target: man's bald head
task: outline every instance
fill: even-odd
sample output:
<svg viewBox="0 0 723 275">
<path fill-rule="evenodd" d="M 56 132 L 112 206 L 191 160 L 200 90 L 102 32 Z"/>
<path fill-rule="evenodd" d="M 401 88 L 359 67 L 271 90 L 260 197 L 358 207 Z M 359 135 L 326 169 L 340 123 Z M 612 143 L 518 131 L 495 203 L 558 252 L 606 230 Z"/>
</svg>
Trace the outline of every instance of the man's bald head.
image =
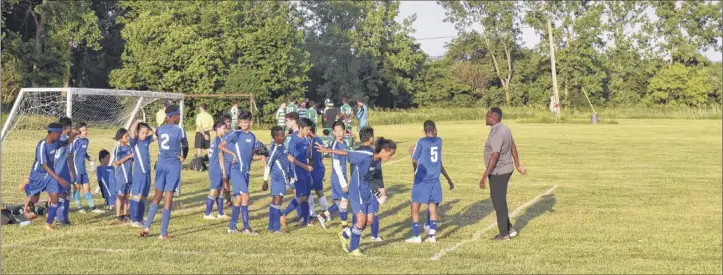
<svg viewBox="0 0 723 275">
<path fill-rule="evenodd" d="M 494 125 L 500 122 L 502 118 L 502 112 L 501 108 L 497 107 L 493 107 L 487 112 L 486 119 L 486 124 L 490 126 Z"/>
</svg>

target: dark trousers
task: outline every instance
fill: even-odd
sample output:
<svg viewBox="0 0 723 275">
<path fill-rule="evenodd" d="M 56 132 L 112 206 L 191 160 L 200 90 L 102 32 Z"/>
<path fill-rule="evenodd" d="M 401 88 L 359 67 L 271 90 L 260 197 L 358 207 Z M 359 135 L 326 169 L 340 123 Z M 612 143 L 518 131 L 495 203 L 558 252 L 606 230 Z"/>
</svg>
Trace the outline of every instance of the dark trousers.
<svg viewBox="0 0 723 275">
<path fill-rule="evenodd" d="M 499 232 L 502 236 L 508 235 L 512 225 L 509 219 L 507 201 L 507 193 L 508 183 L 512 173 L 507 174 L 493 175 L 489 175 L 490 194 L 497 220 Z"/>
</svg>

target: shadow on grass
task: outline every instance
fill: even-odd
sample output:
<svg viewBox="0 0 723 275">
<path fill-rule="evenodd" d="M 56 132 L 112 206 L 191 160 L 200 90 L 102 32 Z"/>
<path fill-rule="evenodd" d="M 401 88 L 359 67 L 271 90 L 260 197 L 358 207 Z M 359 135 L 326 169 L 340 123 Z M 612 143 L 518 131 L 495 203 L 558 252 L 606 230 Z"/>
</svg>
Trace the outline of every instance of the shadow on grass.
<svg viewBox="0 0 723 275">
<path fill-rule="evenodd" d="M 556 203 L 556 198 L 554 194 L 550 194 L 542 197 L 542 199 L 526 209 L 524 214 L 516 218 L 513 226 L 515 227 L 518 232 L 522 232 L 522 230 L 528 225 L 530 221 L 548 212 L 554 213 L 555 211 L 553 208 Z"/>
</svg>

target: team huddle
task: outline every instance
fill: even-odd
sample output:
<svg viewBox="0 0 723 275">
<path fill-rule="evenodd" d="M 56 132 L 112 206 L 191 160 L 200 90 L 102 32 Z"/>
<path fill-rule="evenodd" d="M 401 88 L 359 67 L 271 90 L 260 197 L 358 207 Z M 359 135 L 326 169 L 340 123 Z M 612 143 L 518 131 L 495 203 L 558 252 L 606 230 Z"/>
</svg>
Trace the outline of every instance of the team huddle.
<svg viewBox="0 0 723 275">
<path fill-rule="evenodd" d="M 326 146 L 317 134 L 312 121 L 293 112 L 285 113 L 285 129 L 277 125 L 271 129 L 272 142 L 260 155 L 259 148 L 263 146 L 251 131 L 251 113 L 245 112 L 238 115 L 238 130 L 228 129 L 224 121 L 214 122 L 213 129 L 215 135 L 209 150 L 209 193 L 205 203 L 204 219 L 229 219 L 227 232 L 232 234 L 259 235 L 249 225 L 250 176 L 252 162 L 261 161 L 264 168 L 262 190 L 270 192 L 271 200 L 269 207 L 267 232 L 278 234 L 284 232 L 289 214 L 295 212 L 301 226 L 312 226 L 315 219 L 322 228 L 327 228 L 327 222 L 336 216 L 341 222 L 341 229 L 338 235 L 345 252 L 355 256 L 362 256 L 359 246 L 363 230 L 369 225 L 373 241 L 382 241 L 379 235 L 380 209 L 387 199 L 382 171 L 382 163 L 391 160 L 398 147 L 393 140 L 375 136 L 371 126 L 359 129 L 359 148 L 350 149 L 344 141 L 347 126 L 342 120 L 334 121 L 332 128 L 333 141 Z M 167 239 L 174 194 L 178 189 L 181 179 L 181 166 L 189 151 L 185 132 L 179 125 L 180 117 L 179 106 L 167 106 L 164 123 L 155 130 L 143 122 L 134 122 L 128 130 L 120 128 L 115 135 L 118 144 L 111 153 L 105 150 L 99 152 L 100 165 L 96 169 L 97 179 L 107 206 L 116 211 L 116 219 L 141 228 L 138 236 L 147 237 L 156 214 L 163 198 L 160 238 Z M 62 118 L 59 123 L 48 124 L 46 137 L 38 142 L 33 166 L 24 189 L 27 196 L 26 206 L 37 202 L 41 192 L 47 192 L 49 198 L 45 229 L 52 232 L 54 223 L 58 226 L 69 226 L 69 202 L 71 193 L 81 212 L 80 191 L 91 211 L 104 212 L 96 208 L 89 187 L 85 161 L 91 159 L 88 155 L 87 125 L 79 124 L 73 129 L 70 119 Z M 425 135 L 409 148 L 414 170 L 413 186 L 411 194 L 412 236 L 405 242 L 422 243 L 419 208 L 423 204 L 428 205 L 427 218 L 423 227 L 427 235 L 425 242 L 436 242 L 438 214 L 437 209 L 442 200 L 441 174 L 447 179 L 450 189 L 455 188 L 442 163 L 442 140 L 438 137 L 435 123 L 427 120 L 423 126 Z M 156 140 L 159 152 L 155 168 L 154 193 L 145 218 L 146 209 L 145 202 L 150 193 L 151 177 L 150 146 Z M 324 194 L 324 179 L 327 175 L 324 158 L 325 153 L 330 157 L 331 205 Z M 224 212 L 224 193 L 231 204 L 230 218 Z M 282 199 L 290 192 L 295 197 L 283 208 Z M 214 204 L 217 209 L 217 216 L 212 215 Z M 321 211 L 317 214 L 315 203 L 320 206 Z M 240 216 L 242 226 L 237 225 Z"/>
</svg>

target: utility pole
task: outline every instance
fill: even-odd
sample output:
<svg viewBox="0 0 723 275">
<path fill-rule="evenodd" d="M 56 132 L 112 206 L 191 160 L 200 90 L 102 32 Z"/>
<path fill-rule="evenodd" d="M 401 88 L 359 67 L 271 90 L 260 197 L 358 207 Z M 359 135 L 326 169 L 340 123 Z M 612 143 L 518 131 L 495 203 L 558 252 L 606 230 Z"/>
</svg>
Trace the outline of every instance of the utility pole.
<svg viewBox="0 0 723 275">
<path fill-rule="evenodd" d="M 561 108 L 558 89 L 557 80 L 555 61 L 555 52 L 553 40 L 552 27 L 550 19 L 548 17 L 547 21 L 548 35 L 551 62 L 552 80 L 553 89 L 555 101 L 555 122 L 557 122 L 559 118 L 560 114 Z"/>
</svg>

